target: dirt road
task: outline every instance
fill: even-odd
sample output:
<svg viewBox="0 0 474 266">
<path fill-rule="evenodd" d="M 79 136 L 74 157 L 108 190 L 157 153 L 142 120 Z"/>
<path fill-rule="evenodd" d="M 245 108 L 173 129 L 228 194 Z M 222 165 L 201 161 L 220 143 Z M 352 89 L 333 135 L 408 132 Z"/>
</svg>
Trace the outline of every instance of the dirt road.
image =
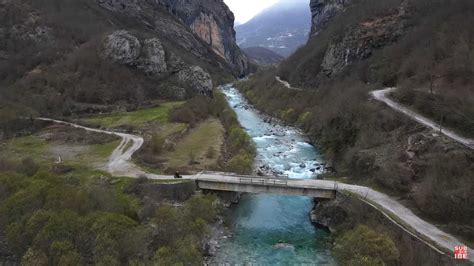
<svg viewBox="0 0 474 266">
<path fill-rule="evenodd" d="M 420 123 L 441 133 L 455 141 L 471 149 L 474 149 L 474 140 L 467 138 L 461 136 L 451 130 L 444 128 L 440 131 L 440 125 L 437 123 L 413 111 L 408 108 L 403 106 L 388 98 L 387 95 L 397 89 L 395 88 L 388 88 L 382 90 L 372 91 L 370 94 L 377 100 L 383 102 L 393 109 L 399 112 L 404 114 L 414 120 Z"/>
<path fill-rule="evenodd" d="M 113 152 L 109 158 L 107 165 L 104 167 L 106 171 L 115 176 L 119 176 L 138 177 L 143 176 L 152 179 L 167 179 L 172 178 L 172 176 L 158 175 L 145 172 L 132 162 L 132 155 L 141 148 L 144 142 L 142 137 L 130 134 L 98 129 L 91 128 L 64 121 L 47 118 L 37 118 L 37 120 L 52 122 L 86 130 L 86 131 L 119 136 L 122 140 L 120 144 Z"/>
</svg>

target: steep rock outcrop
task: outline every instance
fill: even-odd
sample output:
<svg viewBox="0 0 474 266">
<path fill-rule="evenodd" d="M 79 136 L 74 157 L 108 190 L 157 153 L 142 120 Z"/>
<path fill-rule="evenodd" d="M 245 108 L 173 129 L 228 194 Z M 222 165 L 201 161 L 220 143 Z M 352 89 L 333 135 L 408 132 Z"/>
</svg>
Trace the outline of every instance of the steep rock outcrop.
<svg viewBox="0 0 474 266">
<path fill-rule="evenodd" d="M 97 3 L 101 6 L 111 11 L 116 12 L 130 14 L 138 14 L 142 9 L 139 4 L 139 0 L 97 0 Z"/>
<path fill-rule="evenodd" d="M 343 11 L 345 6 L 351 3 L 352 0 L 311 0 L 310 5 L 312 20 L 311 35 L 319 33 L 327 24 L 330 20 L 332 18 Z"/>
<path fill-rule="evenodd" d="M 167 72 L 166 53 L 159 39 L 157 38 L 147 39 L 142 42 L 136 37 L 127 31 L 123 30 L 119 30 L 114 32 L 106 37 L 103 44 L 103 55 L 107 58 L 117 63 L 123 64 L 135 67 L 137 68 L 146 74 L 151 75 L 159 75 Z M 176 61 L 181 60 L 175 56 L 173 60 Z"/>
<path fill-rule="evenodd" d="M 186 67 L 186 63 L 178 56 L 174 53 L 173 52 L 169 52 L 168 62 L 169 70 L 170 71 L 173 73 L 179 72 L 181 70 Z"/>
<path fill-rule="evenodd" d="M 209 95 L 212 93 L 213 85 L 211 77 L 209 73 L 205 71 L 199 66 L 192 66 L 181 70 L 178 74 L 178 80 L 189 88 L 194 92 L 198 93 L 202 95 Z"/>
<path fill-rule="evenodd" d="M 238 75 L 243 75 L 247 73 L 248 69 L 248 59 L 240 50 L 236 44 L 235 32 L 233 28 L 234 24 L 234 15 L 225 4 L 222 0 L 158 0 L 157 2 L 164 7 L 191 28 L 192 31 L 202 40 L 212 47 L 212 50 L 227 61 Z"/>
<path fill-rule="evenodd" d="M 33 44 L 38 48 L 42 49 L 54 45 L 55 41 L 55 37 L 52 28 L 46 25 L 41 19 L 39 15 L 32 12 L 25 17 L 22 22 L 12 26 L 9 28 L 3 28 L 2 32 L 6 39 L 15 39 L 20 40 L 29 41 Z M 1 11 L 5 12 L 5 9 Z"/>
<path fill-rule="evenodd" d="M 347 221 L 348 213 L 343 204 L 343 198 L 345 198 L 341 196 L 331 201 L 325 201 L 317 202 L 310 214 L 310 218 L 312 222 L 317 225 L 328 229 L 330 232 L 335 233 L 338 226 Z"/>
<path fill-rule="evenodd" d="M 136 37 L 132 35 L 127 31 L 121 30 L 113 33 L 107 36 L 104 41 L 104 55 L 109 58 L 115 62 L 123 64 L 130 64 L 136 61 L 140 55 L 141 47 L 140 41 Z"/>
<path fill-rule="evenodd" d="M 226 50 L 223 43 L 222 37 L 220 33 L 220 29 L 217 23 L 212 14 L 210 15 L 201 13 L 198 17 L 190 26 L 192 31 L 197 35 L 204 41 L 211 46 L 214 52 L 220 56 L 225 59 L 226 57 Z"/>
<path fill-rule="evenodd" d="M 323 73 L 329 76 L 339 72 L 347 66 L 353 63 L 370 57 L 375 49 L 383 47 L 394 42 L 404 33 L 406 24 L 402 18 L 403 14 L 403 7 L 399 7 L 401 8 L 393 14 L 361 22 L 357 25 L 347 29 L 341 39 L 337 38 L 331 42 L 327 50 L 322 63 L 322 69 Z"/>
<path fill-rule="evenodd" d="M 171 86 L 172 90 L 176 89 L 172 94 L 181 99 L 184 99 L 186 95 L 190 96 L 195 94 L 210 95 L 213 88 L 213 83 L 210 74 L 199 66 L 189 66 L 177 55 L 172 52 L 167 53 L 163 47 L 160 40 L 157 38 L 148 39 L 141 41 L 129 32 L 124 30 L 119 30 L 105 37 L 103 44 L 103 56 L 117 63 L 137 68 L 147 75 L 155 75 L 159 76 L 164 74 L 175 75 L 178 82 L 182 87 Z"/>
<path fill-rule="evenodd" d="M 161 74 L 167 71 L 167 67 L 164 48 L 158 38 L 151 38 L 153 39 L 148 39 L 144 41 L 142 55 L 140 59 L 137 64 L 137 68 L 141 70 L 147 74 Z"/>
<path fill-rule="evenodd" d="M 226 61 L 235 75 L 239 76 L 244 75 L 248 72 L 248 59 L 240 50 L 236 43 L 235 32 L 233 28 L 234 18 L 233 14 L 224 3 L 222 0 L 148 0 L 144 1 L 130 0 L 104 0 L 98 2 L 99 5 L 113 12 L 135 17 L 139 18 L 143 22 L 157 31 L 163 32 L 189 51 L 204 58 L 207 51 L 204 46 L 208 46 L 216 55 Z M 200 40 L 202 44 L 197 43 L 183 28 L 179 23 L 164 19 L 159 13 L 163 10 L 181 22 L 195 36 Z"/>
</svg>

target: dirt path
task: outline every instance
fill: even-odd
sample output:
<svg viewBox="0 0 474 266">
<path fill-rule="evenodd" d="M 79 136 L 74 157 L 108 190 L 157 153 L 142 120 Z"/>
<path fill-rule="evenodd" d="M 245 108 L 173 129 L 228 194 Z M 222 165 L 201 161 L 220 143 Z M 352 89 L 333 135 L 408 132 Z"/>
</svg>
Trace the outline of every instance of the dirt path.
<svg viewBox="0 0 474 266">
<path fill-rule="evenodd" d="M 279 76 L 275 76 L 275 79 L 284 86 L 289 89 L 293 90 L 302 91 L 302 89 L 294 87 L 292 87 L 290 83 L 281 79 Z"/>
<path fill-rule="evenodd" d="M 130 134 L 116 132 L 105 130 L 91 128 L 64 121 L 47 118 L 37 118 L 37 120 L 52 122 L 86 130 L 86 131 L 119 136 L 122 140 L 120 144 L 113 152 L 109 158 L 107 165 L 104 168 L 111 174 L 115 176 L 120 176 L 137 177 L 144 176 L 151 179 L 168 179 L 173 177 L 171 176 L 158 175 L 145 172 L 137 166 L 131 161 L 132 155 L 142 147 L 144 140 L 142 137 Z M 129 144 L 131 141 L 131 147 Z"/>
<path fill-rule="evenodd" d="M 364 201 L 384 214 L 389 219 L 401 227 L 407 232 L 425 243 L 437 251 L 444 254 L 446 250 L 454 251 L 454 247 L 460 245 L 467 246 L 453 236 L 442 231 L 435 226 L 423 220 L 417 216 L 410 210 L 389 196 L 367 187 L 338 183 L 339 189 L 351 192 L 357 195 Z M 387 94 L 395 90 L 395 88 L 389 88 L 382 90 L 373 91 L 369 93 L 377 100 L 385 103 L 391 108 L 408 116 L 418 122 L 435 130 L 439 131 L 440 127 L 437 123 L 387 98 Z M 461 144 L 471 149 L 474 149 L 474 140 L 460 136 L 452 131 L 447 129 L 442 129 L 441 133 Z M 295 89 L 289 83 L 282 80 L 276 76 L 275 79 L 289 89 Z M 474 250 L 468 247 L 468 260 L 474 263 Z M 446 254 L 452 256 L 452 254 Z"/>
<path fill-rule="evenodd" d="M 440 125 L 437 123 L 413 111 L 408 108 L 403 106 L 388 98 L 387 95 L 395 90 L 397 88 L 388 88 L 386 89 L 369 92 L 376 100 L 383 102 L 393 109 L 406 115 L 412 119 L 418 122 L 439 132 L 440 130 Z M 465 138 L 450 130 L 442 127 L 441 133 L 455 141 L 471 149 L 474 149 L 474 139 Z"/>
<path fill-rule="evenodd" d="M 442 231 L 435 226 L 425 221 L 417 216 L 410 210 L 398 202 L 387 195 L 376 191 L 367 187 L 354 185 L 343 184 L 339 183 L 338 185 L 340 190 L 345 190 L 358 195 L 360 199 L 380 211 L 391 220 L 407 232 L 428 245 L 440 253 L 450 256 L 454 256 L 454 246 L 467 246 L 453 236 Z M 474 263 L 474 250 L 468 247 L 468 260 Z M 444 250 L 450 250 L 451 253 L 446 254 Z"/>
<path fill-rule="evenodd" d="M 454 246 L 467 246 L 453 236 L 442 231 L 433 225 L 416 216 L 413 212 L 391 197 L 367 187 L 336 182 L 327 180 L 305 179 L 291 179 L 285 180 L 287 185 L 296 188 L 300 187 L 335 190 L 344 193 L 348 192 L 355 195 L 367 204 L 371 206 L 381 213 L 407 233 L 416 238 L 438 252 L 449 256 L 453 256 Z M 204 172 L 188 178 L 211 182 L 232 184 L 235 183 L 240 184 L 242 176 L 234 175 L 229 175 L 228 173 L 212 172 Z M 474 259 L 472 255 L 474 251 L 468 247 L 468 259 L 474 263 Z M 252 184 L 257 184 L 261 181 L 262 177 L 254 177 L 259 181 Z"/>
<path fill-rule="evenodd" d="M 440 253 L 445 254 L 445 250 L 454 250 L 454 246 L 467 246 L 453 236 L 442 231 L 435 226 L 423 220 L 417 216 L 410 210 L 389 196 L 367 187 L 340 183 L 336 184 L 332 181 L 316 180 L 319 182 L 329 182 L 328 185 L 337 187 L 339 190 L 346 191 L 356 194 L 359 198 L 375 208 L 382 213 L 393 222 L 398 225 L 404 230 Z M 122 138 L 122 142 L 113 152 L 109 159 L 107 166 L 109 172 L 113 175 L 134 177 L 145 176 L 151 179 L 164 179 L 173 178 L 170 176 L 164 176 L 147 173 L 131 162 L 132 155 L 142 146 L 144 142 L 143 138 L 135 135 L 104 130 L 89 128 L 68 122 L 46 118 L 36 118 L 39 120 L 63 124 L 93 132 L 116 135 Z M 468 247 L 468 260 L 474 263 L 474 250 Z M 229 175 L 215 174 L 212 178 L 223 179 L 231 177 Z M 192 176 L 188 176 L 184 178 L 198 179 L 203 177 L 203 173 Z M 127 150 L 126 148 L 131 140 L 132 144 Z M 311 182 L 311 180 L 302 180 L 298 182 Z M 376 96 L 381 94 L 375 92 Z"/>
</svg>

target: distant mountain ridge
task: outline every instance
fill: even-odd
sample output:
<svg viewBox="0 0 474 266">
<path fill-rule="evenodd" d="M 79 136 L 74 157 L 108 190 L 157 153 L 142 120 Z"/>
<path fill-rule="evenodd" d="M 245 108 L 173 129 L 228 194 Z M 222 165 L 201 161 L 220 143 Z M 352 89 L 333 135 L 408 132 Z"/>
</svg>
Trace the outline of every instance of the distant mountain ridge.
<svg viewBox="0 0 474 266">
<path fill-rule="evenodd" d="M 271 50 L 263 47 L 250 47 L 246 48 L 243 48 L 242 50 L 252 63 L 265 66 L 266 65 L 274 65 L 279 63 L 284 60 L 284 57 L 279 54 L 278 54 Z"/>
<path fill-rule="evenodd" d="M 237 43 L 241 48 L 256 47 L 264 47 L 286 57 L 293 53 L 296 49 L 306 43 L 311 27 L 311 14 L 309 6 L 309 1 L 305 0 L 297 1 L 281 1 L 263 11 L 248 22 L 244 24 L 235 27 L 237 38 Z"/>
</svg>

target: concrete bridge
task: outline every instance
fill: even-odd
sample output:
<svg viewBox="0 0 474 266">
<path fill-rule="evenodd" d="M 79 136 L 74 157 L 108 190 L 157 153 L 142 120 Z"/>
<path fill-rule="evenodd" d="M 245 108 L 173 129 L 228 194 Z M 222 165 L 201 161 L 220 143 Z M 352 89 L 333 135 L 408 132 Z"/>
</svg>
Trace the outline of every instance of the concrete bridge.
<svg viewBox="0 0 474 266">
<path fill-rule="evenodd" d="M 450 255 L 454 246 L 466 246 L 463 243 L 454 237 L 440 230 L 435 226 L 421 219 L 410 210 L 391 197 L 367 187 L 336 182 L 327 180 L 297 179 L 289 179 L 285 176 L 273 177 L 248 176 L 238 175 L 230 173 L 212 172 L 202 172 L 196 175 L 183 177 L 187 179 L 195 180 L 198 188 L 208 190 L 253 193 L 264 193 L 305 196 L 322 199 L 335 199 L 337 192 L 348 193 L 355 196 L 367 204 L 379 211 L 391 221 L 412 236 L 416 238 L 441 254 Z M 468 254 L 473 254 L 474 250 L 467 246 Z M 468 261 L 474 262 L 473 256 L 469 256 Z"/>
<path fill-rule="evenodd" d="M 267 177 L 238 175 L 229 173 L 213 172 L 202 172 L 194 176 L 190 176 L 185 178 L 195 180 L 198 188 L 207 190 L 252 193 L 264 193 L 290 195 L 304 196 L 322 199 L 335 199 L 338 187 L 338 183 L 332 181 L 303 179 L 290 179 L 286 176 L 271 176 Z"/>
<path fill-rule="evenodd" d="M 454 246 L 466 246 L 454 237 L 440 230 L 435 226 L 423 220 L 396 200 L 387 195 L 367 187 L 348 184 L 325 180 L 297 180 L 286 177 L 270 177 L 244 176 L 226 173 L 210 172 L 203 172 L 193 176 L 187 176 L 183 178 L 194 180 L 199 188 L 218 191 L 226 191 L 256 193 L 268 193 L 305 196 L 323 199 L 334 199 L 338 192 L 348 193 L 352 194 L 384 214 L 389 219 L 408 233 L 426 244 L 441 254 L 446 254 L 450 256 Z M 121 176 L 139 177 L 144 176 L 151 179 L 169 179 L 171 176 L 158 175 L 145 172 L 131 162 L 131 157 L 142 145 L 144 141 L 142 137 L 129 134 L 90 128 L 68 122 L 46 118 L 35 118 L 39 120 L 63 124 L 93 132 L 117 135 L 123 140 L 110 157 L 107 169 L 112 175 Z M 469 262 L 474 262 L 474 250 L 467 246 Z M 132 142 L 131 147 L 127 148 L 130 141 Z"/>
</svg>

